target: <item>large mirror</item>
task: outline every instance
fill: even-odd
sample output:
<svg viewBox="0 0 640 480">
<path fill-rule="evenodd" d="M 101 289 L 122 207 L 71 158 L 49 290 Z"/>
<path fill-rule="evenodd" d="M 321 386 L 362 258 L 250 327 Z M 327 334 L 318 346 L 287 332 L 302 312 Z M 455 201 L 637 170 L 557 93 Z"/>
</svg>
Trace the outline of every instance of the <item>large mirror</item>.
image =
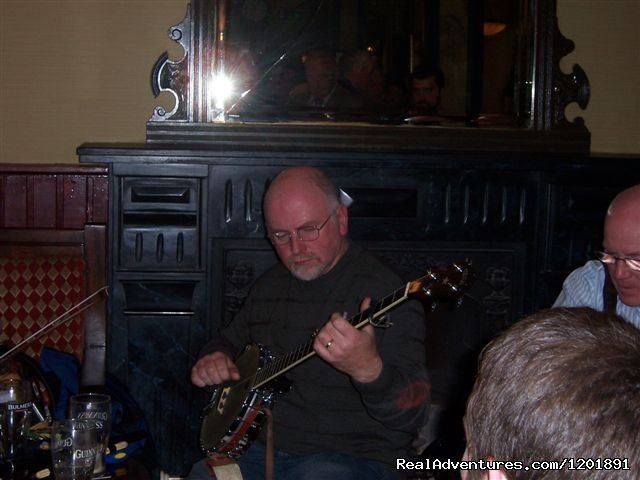
<svg viewBox="0 0 640 480">
<path fill-rule="evenodd" d="M 588 132 L 580 120 L 571 123 L 564 116 L 564 107 L 573 101 L 586 108 L 589 94 L 587 78 L 577 65 L 569 75 L 559 71 L 559 60 L 574 47 L 558 33 L 553 0 L 192 0 L 182 23 L 170 28 L 170 36 L 182 45 L 185 53 L 182 59 L 169 59 L 166 53 L 157 61 L 152 74 L 153 93 L 171 92 L 173 105 L 159 106 L 150 121 L 151 140 L 158 138 L 152 125 L 163 123 L 162 132 L 170 132 L 169 123 L 183 131 L 187 124 L 209 125 L 294 124 L 433 126 L 448 128 L 495 128 L 519 131 L 546 131 L 564 127 L 582 134 L 588 144 Z"/>
</svg>

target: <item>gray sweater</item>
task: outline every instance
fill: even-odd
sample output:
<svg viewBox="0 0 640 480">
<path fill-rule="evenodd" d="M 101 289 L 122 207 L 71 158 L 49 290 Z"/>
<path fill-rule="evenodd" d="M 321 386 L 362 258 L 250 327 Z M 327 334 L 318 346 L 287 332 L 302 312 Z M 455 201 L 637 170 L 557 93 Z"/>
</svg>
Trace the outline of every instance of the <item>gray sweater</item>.
<svg viewBox="0 0 640 480">
<path fill-rule="evenodd" d="M 423 309 L 419 302 L 410 300 L 387 315 L 394 324 L 391 328 L 376 328 L 378 350 L 384 362 L 384 368 L 379 378 L 370 384 L 357 383 L 316 356 L 295 367 L 285 374 L 292 383 L 290 391 L 278 397 L 273 411 L 275 448 L 292 454 L 310 454 L 322 451 L 334 451 L 372 459 L 395 465 L 395 459 L 408 456 L 406 449 L 418 429 L 427 420 L 429 387 L 425 364 L 425 326 Z M 402 280 L 373 255 L 353 243 L 337 265 L 325 275 L 313 281 L 297 281 L 280 263 L 268 271 L 256 282 L 243 308 L 229 327 L 225 329 L 204 348 L 202 354 L 222 349 L 234 357 L 248 343 L 259 343 L 278 356 L 306 344 L 314 331 L 320 328 L 334 312 L 348 312 L 349 316 L 358 313 L 361 300 L 367 296 L 377 301 L 403 287 Z"/>
</svg>

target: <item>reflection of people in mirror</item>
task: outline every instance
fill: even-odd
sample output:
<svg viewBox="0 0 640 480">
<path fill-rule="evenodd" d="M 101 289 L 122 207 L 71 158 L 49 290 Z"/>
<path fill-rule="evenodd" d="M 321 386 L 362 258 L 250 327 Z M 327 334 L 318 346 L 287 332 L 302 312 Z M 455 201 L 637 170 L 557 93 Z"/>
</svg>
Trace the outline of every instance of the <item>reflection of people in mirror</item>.
<svg viewBox="0 0 640 480">
<path fill-rule="evenodd" d="M 220 49 L 215 60 L 214 75 L 213 82 L 210 86 L 210 95 L 216 107 L 224 110 L 230 113 L 249 108 L 248 100 L 249 94 L 255 86 L 258 79 L 258 75 L 253 54 L 246 48 L 227 45 L 224 49 Z"/>
<path fill-rule="evenodd" d="M 301 58 L 304 67 L 306 82 L 297 86 L 290 92 L 287 104 L 291 106 L 302 107 L 322 107 L 346 109 L 362 108 L 362 101 L 358 96 L 350 92 L 338 83 L 338 71 L 334 53 L 324 50 L 315 50 L 303 54 Z"/>
<path fill-rule="evenodd" d="M 441 115 L 441 104 L 445 89 L 445 79 L 442 71 L 439 67 L 423 65 L 415 68 L 410 78 L 411 104 L 409 114 L 411 116 L 436 116 Z"/>
<path fill-rule="evenodd" d="M 266 104 L 274 106 L 284 106 L 288 101 L 288 97 L 293 88 L 301 82 L 303 76 L 302 72 L 289 63 L 278 63 L 270 70 L 268 75 L 264 78 L 264 84 L 260 91 L 261 97 Z"/>
<path fill-rule="evenodd" d="M 358 50 L 345 55 L 340 62 L 341 72 L 341 83 L 349 90 L 357 94 L 363 99 L 364 107 L 370 110 L 382 110 L 401 106 L 404 98 L 402 90 L 396 86 L 389 83 L 383 74 L 375 55 L 366 50 Z"/>
</svg>

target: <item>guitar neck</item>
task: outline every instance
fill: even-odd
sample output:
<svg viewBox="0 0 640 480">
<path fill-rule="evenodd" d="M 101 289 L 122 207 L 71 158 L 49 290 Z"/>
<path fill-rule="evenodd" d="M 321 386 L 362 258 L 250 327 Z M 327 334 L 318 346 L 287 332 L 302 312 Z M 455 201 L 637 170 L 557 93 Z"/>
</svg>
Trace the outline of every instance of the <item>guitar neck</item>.
<svg viewBox="0 0 640 480">
<path fill-rule="evenodd" d="M 316 354 L 313 348 L 314 338 L 312 337 L 307 343 L 275 359 L 267 364 L 257 372 L 253 388 L 258 388 L 290 370 L 294 367 L 310 358 Z M 370 306 L 369 308 L 353 316 L 348 319 L 350 324 L 359 329 L 385 315 L 385 313 L 407 300 L 409 296 L 408 292 L 410 283 L 407 283 L 404 287 L 399 289 Z"/>
</svg>

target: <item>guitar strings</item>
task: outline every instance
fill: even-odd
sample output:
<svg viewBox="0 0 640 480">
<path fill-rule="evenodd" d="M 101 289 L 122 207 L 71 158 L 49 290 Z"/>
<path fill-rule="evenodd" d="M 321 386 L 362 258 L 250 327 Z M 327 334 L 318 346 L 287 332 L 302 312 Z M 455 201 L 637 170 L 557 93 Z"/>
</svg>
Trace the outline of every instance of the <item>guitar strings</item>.
<svg viewBox="0 0 640 480">
<path fill-rule="evenodd" d="M 253 381 L 256 388 L 266 383 L 297 365 L 299 363 L 316 354 L 312 349 L 314 338 L 313 336 L 307 343 L 292 350 L 264 365 L 253 374 L 237 381 L 231 388 L 244 385 L 248 382 Z M 385 314 L 389 310 L 409 296 L 408 291 L 409 284 L 415 282 L 410 282 L 402 288 L 395 291 L 364 310 L 356 314 L 348 320 L 354 327 L 359 328 L 377 318 Z M 437 274 L 430 270 L 427 275 L 423 276 L 419 281 L 428 277 L 434 280 L 438 278 Z M 210 393 L 214 392 L 220 385 L 204 386 L 205 391 Z M 461 297 L 469 298 L 477 303 L 479 301 L 470 295 L 466 290 L 459 293 L 462 293 Z M 386 302 L 388 305 L 384 306 Z"/>
</svg>

